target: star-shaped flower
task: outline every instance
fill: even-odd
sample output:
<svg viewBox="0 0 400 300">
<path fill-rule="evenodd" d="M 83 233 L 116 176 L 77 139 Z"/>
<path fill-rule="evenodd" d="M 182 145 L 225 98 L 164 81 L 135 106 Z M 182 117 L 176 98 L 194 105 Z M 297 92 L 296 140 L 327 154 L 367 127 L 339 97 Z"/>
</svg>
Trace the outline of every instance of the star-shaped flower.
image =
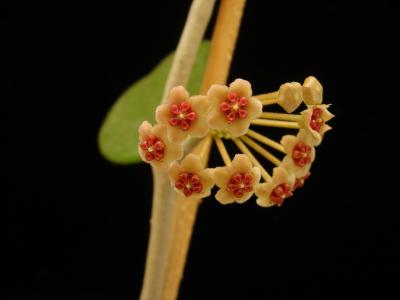
<svg viewBox="0 0 400 300">
<path fill-rule="evenodd" d="M 286 135 L 281 139 L 281 143 L 284 149 L 287 154 L 282 162 L 282 166 L 286 168 L 290 172 L 294 173 L 298 177 L 303 177 L 309 172 L 311 165 L 315 158 L 314 140 L 311 134 L 307 133 L 306 129 L 300 129 L 297 136 L 291 135 Z"/>
<path fill-rule="evenodd" d="M 176 161 L 172 163 L 169 169 L 169 173 L 171 185 L 174 186 L 175 191 L 179 194 L 189 199 L 195 199 L 204 198 L 209 196 L 211 192 L 211 188 L 214 186 L 214 182 L 212 178 L 212 169 L 205 169 L 202 164 L 200 157 L 196 155 L 192 154 L 188 154 L 182 161 L 181 163 L 176 162 Z"/>
<path fill-rule="evenodd" d="M 179 86 L 172 88 L 165 104 L 158 106 L 156 110 L 156 118 L 157 122 L 166 126 L 168 130 L 168 138 L 175 143 L 181 143 L 186 140 L 188 136 L 197 137 L 202 137 L 206 135 L 208 131 L 208 127 L 206 119 L 206 116 L 208 108 L 208 101 L 206 96 L 195 96 L 189 97 L 189 94 L 183 86 Z"/>
<path fill-rule="evenodd" d="M 222 204 L 229 204 L 235 202 L 242 203 L 248 200 L 254 194 L 254 188 L 260 180 L 260 169 L 257 167 L 253 167 L 247 155 L 243 154 L 236 154 L 230 166 L 220 167 L 215 168 L 213 176 L 216 185 L 220 188 L 215 197 Z"/>
<path fill-rule="evenodd" d="M 272 180 L 269 182 L 259 184 L 255 189 L 256 196 L 258 197 L 256 201 L 259 206 L 265 207 L 269 207 L 275 205 L 281 206 L 286 198 L 292 196 L 292 193 L 295 181 L 295 177 L 294 174 L 288 172 L 285 168 L 281 167 L 274 167 L 273 173 Z"/>
<path fill-rule="evenodd" d="M 252 97 L 252 91 L 250 83 L 248 81 L 241 79 L 237 79 L 228 86 L 222 85 L 212 85 L 207 94 L 210 105 L 210 109 L 208 117 L 208 121 L 209 127 L 213 129 L 222 130 L 232 137 L 237 137 L 245 134 L 249 127 L 251 121 L 259 117 L 262 112 L 262 103 L 257 99 Z"/>
<path fill-rule="evenodd" d="M 328 109 L 330 105 L 321 105 L 311 105 L 307 107 L 309 108 L 300 113 L 304 116 L 304 126 L 307 131 L 311 133 L 314 138 L 314 144 L 318 146 L 321 142 L 325 132 L 333 128 L 325 123 L 335 116 L 329 112 Z"/>
<path fill-rule="evenodd" d="M 164 171 L 168 168 L 170 163 L 175 160 L 180 159 L 183 155 L 183 145 L 175 144 L 169 141 L 167 137 L 167 127 L 164 125 L 158 124 L 153 127 L 149 122 L 145 121 L 139 126 L 139 153 L 143 161 L 150 163 L 154 167 Z"/>
</svg>

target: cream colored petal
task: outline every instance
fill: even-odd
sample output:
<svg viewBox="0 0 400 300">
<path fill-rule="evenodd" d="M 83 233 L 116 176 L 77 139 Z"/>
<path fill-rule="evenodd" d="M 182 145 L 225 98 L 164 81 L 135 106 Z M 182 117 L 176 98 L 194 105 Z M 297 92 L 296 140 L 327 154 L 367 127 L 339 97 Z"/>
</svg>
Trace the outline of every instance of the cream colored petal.
<svg viewBox="0 0 400 300">
<path fill-rule="evenodd" d="M 169 166 L 173 161 L 181 159 L 183 155 L 183 146 L 180 144 L 176 144 L 172 143 L 166 138 L 162 138 L 163 141 L 165 145 L 164 158 L 160 161 L 154 161 L 150 162 L 156 167 L 158 167 L 164 170 L 168 169 Z M 160 138 L 160 135 L 156 135 L 159 136 Z"/>
<path fill-rule="evenodd" d="M 280 142 L 282 145 L 286 153 L 290 154 L 293 150 L 293 149 L 297 143 L 299 139 L 296 136 L 292 135 L 287 135 L 283 136 Z"/>
<path fill-rule="evenodd" d="M 245 97 L 249 99 L 252 95 L 252 91 L 250 82 L 239 78 L 240 79 L 236 79 L 230 84 L 229 89 L 230 92 L 235 92 L 238 96 L 243 97 Z"/>
<path fill-rule="evenodd" d="M 210 105 L 209 102 L 209 100 L 207 96 L 199 95 L 197 96 L 192 96 L 189 101 L 190 101 L 192 108 L 192 110 L 196 112 L 199 115 L 203 115 L 207 114 L 208 109 Z"/>
<path fill-rule="evenodd" d="M 215 196 L 216 200 L 222 204 L 229 204 L 234 203 L 236 199 L 235 198 L 231 193 L 223 189 L 219 189 Z"/>
<path fill-rule="evenodd" d="M 305 80 L 302 87 L 303 91 L 303 99 L 306 104 L 311 105 L 318 105 L 322 103 L 323 97 L 323 88 L 320 82 L 313 76 L 308 76 Z"/>
<path fill-rule="evenodd" d="M 168 141 L 167 136 L 167 126 L 162 124 L 156 124 L 152 129 L 152 134 L 153 134 L 159 138 L 163 140 L 164 144 L 165 143 Z"/>
<path fill-rule="evenodd" d="M 241 204 L 249 200 L 254 193 L 255 192 L 247 192 L 249 193 L 245 193 L 241 198 L 235 198 L 235 202 L 239 204 Z"/>
<path fill-rule="evenodd" d="M 153 126 L 147 121 L 143 121 L 141 125 L 139 127 L 139 134 L 140 138 L 142 138 L 146 136 L 151 134 Z"/>
<path fill-rule="evenodd" d="M 213 170 L 211 169 L 205 169 L 201 174 L 202 181 L 203 187 L 204 189 L 208 189 L 210 190 L 214 185 L 215 184 L 212 176 Z"/>
<path fill-rule="evenodd" d="M 209 128 L 208 123 L 207 123 L 205 118 L 203 119 L 197 120 L 193 123 L 188 131 L 190 136 L 195 137 L 203 137 L 209 132 Z"/>
<path fill-rule="evenodd" d="M 182 159 L 181 165 L 183 169 L 187 172 L 191 173 L 195 173 L 197 174 L 203 171 L 204 168 L 203 167 L 200 157 L 197 155 L 191 153 L 187 155 L 186 156 L 183 160 Z"/>
<path fill-rule="evenodd" d="M 171 186 L 174 186 L 176 181 L 178 180 L 179 175 L 182 171 L 182 167 L 180 166 L 178 162 L 174 161 L 170 166 L 168 172 L 171 184 Z"/>
<path fill-rule="evenodd" d="M 162 104 L 164 105 L 159 105 L 156 109 L 156 120 L 157 122 L 165 125 L 169 125 L 170 113 L 170 105 L 168 104 Z"/>
<path fill-rule="evenodd" d="M 275 204 L 270 201 L 268 196 L 264 198 L 257 198 L 256 201 L 257 204 L 262 207 L 266 207 L 265 208 L 274 206 Z"/>
<path fill-rule="evenodd" d="M 313 145 L 316 146 L 320 145 L 321 141 L 322 143 L 322 138 L 321 134 L 314 130 L 309 126 L 306 128 L 308 128 L 313 139 Z M 321 129 L 323 128 L 322 126 Z"/>
<path fill-rule="evenodd" d="M 305 124 L 309 124 L 310 123 L 313 111 L 312 107 L 308 106 L 308 109 L 305 110 L 301 112 L 301 116 L 302 114 L 304 118 L 304 122 Z"/>
<path fill-rule="evenodd" d="M 329 112 L 328 108 L 330 107 L 330 104 L 326 105 L 321 105 L 320 108 L 322 108 L 322 119 L 326 122 L 333 118 L 334 116 L 333 114 Z"/>
<path fill-rule="evenodd" d="M 257 98 L 251 97 L 253 98 L 249 98 L 248 114 L 247 119 L 251 121 L 261 116 L 262 112 L 262 106 L 263 108 L 261 101 L 260 102 Z"/>
<path fill-rule="evenodd" d="M 325 124 L 321 127 L 320 132 L 321 136 L 322 135 L 326 133 L 328 131 L 332 129 L 332 127 L 326 124 Z"/>
<path fill-rule="evenodd" d="M 312 145 L 313 140 L 312 139 L 310 136 L 309 132 L 305 129 L 300 129 L 297 135 L 298 140 L 303 142 L 304 143 L 310 145 Z"/>
<path fill-rule="evenodd" d="M 264 207 L 270 207 L 274 205 L 276 205 L 269 200 L 269 197 L 274 187 L 272 184 L 273 183 L 264 183 L 257 185 L 255 189 L 255 193 L 258 198 L 257 197 L 256 202 L 259 206 Z"/>
<path fill-rule="evenodd" d="M 232 138 L 238 137 L 244 135 L 248 131 L 250 124 L 249 120 L 247 118 L 245 119 L 238 119 L 236 120 L 232 123 L 228 125 L 227 124 L 226 130 L 230 133 Z"/>
<path fill-rule="evenodd" d="M 165 160 L 167 160 L 170 162 L 181 159 L 183 155 L 183 146 L 180 144 L 178 144 L 168 143 L 167 147 L 165 151 Z"/>
<path fill-rule="evenodd" d="M 291 154 L 287 155 L 282 159 L 281 167 L 282 167 L 289 170 L 293 170 L 294 172 L 295 168 L 295 165 L 291 156 Z"/>
<path fill-rule="evenodd" d="M 185 131 L 181 129 L 178 127 L 169 126 L 168 129 L 168 139 L 172 142 L 176 144 L 180 144 L 182 143 L 188 138 L 189 134 L 189 130 Z"/>
<path fill-rule="evenodd" d="M 286 184 L 287 183 L 293 188 L 296 178 L 295 174 L 292 172 L 288 172 L 288 176 L 287 180 Z"/>
<path fill-rule="evenodd" d="M 189 100 L 189 94 L 186 89 L 182 86 L 178 86 L 171 89 L 169 95 L 167 99 L 167 103 L 170 104 L 176 104 Z"/>
<path fill-rule="evenodd" d="M 281 167 L 275 167 L 273 170 L 273 183 L 276 185 L 278 185 L 282 183 L 285 183 L 289 181 L 289 174 L 287 170 L 285 168 Z"/>
<path fill-rule="evenodd" d="M 310 127 L 307 129 L 301 129 L 301 130 L 304 134 L 301 135 L 301 138 L 298 134 L 300 140 L 304 143 L 311 146 L 315 146 L 315 139 L 311 133 L 310 132 L 312 129 Z"/>
<path fill-rule="evenodd" d="M 270 182 L 263 182 L 265 183 L 261 183 L 255 186 L 254 190 L 257 197 L 263 198 L 267 197 L 272 190 L 272 183 Z"/>
<path fill-rule="evenodd" d="M 250 160 L 246 154 L 236 154 L 233 159 L 231 165 L 235 172 L 243 173 L 250 172 L 252 167 L 252 164 Z"/>
<path fill-rule="evenodd" d="M 225 100 L 226 100 L 228 93 L 229 90 L 227 86 L 223 85 L 218 85 L 216 84 L 211 86 L 207 93 L 207 97 L 209 101 L 210 107 L 214 110 L 219 111 L 219 107 L 221 102 Z"/>
<path fill-rule="evenodd" d="M 189 130 L 189 132 L 190 136 L 195 137 L 202 137 L 206 135 L 208 133 L 209 129 L 207 121 L 207 114 L 209 106 L 209 104 L 208 100 L 206 96 L 194 96 L 192 97 L 191 98 L 192 110 L 196 112 L 197 116 L 197 118 L 192 124 Z"/>
<path fill-rule="evenodd" d="M 316 151 L 314 147 L 312 147 L 310 158 L 311 158 L 311 163 L 314 162 L 316 155 Z"/>
<path fill-rule="evenodd" d="M 213 174 L 213 178 L 216 185 L 220 188 L 226 188 L 227 184 L 231 177 L 233 172 L 231 167 L 218 167 L 214 169 Z"/>
<path fill-rule="evenodd" d="M 225 128 L 227 125 L 228 124 L 226 119 L 224 115 L 218 111 L 211 111 L 209 115 L 207 116 L 207 120 L 208 126 L 212 129 L 216 129 L 220 130 Z"/>
</svg>

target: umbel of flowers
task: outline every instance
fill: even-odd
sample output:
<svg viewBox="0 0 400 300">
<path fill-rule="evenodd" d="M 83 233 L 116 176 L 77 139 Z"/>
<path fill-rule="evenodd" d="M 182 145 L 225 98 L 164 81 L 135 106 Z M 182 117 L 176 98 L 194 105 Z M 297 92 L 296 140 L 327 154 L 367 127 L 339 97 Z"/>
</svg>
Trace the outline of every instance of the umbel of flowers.
<svg viewBox="0 0 400 300">
<path fill-rule="evenodd" d="M 168 173 L 171 185 L 178 195 L 188 200 L 209 197 L 215 184 L 218 189 L 214 197 L 222 204 L 243 203 L 255 195 L 257 204 L 262 207 L 281 206 L 287 198 L 291 197 L 296 189 L 302 187 L 309 176 L 311 167 L 316 155 L 316 148 L 322 141 L 326 132 L 332 128 L 326 123 L 335 116 L 328 111 L 330 104 L 323 104 L 323 86 L 314 76 L 308 76 L 303 83 L 291 82 L 282 84 L 278 91 L 254 96 L 249 82 L 242 79 L 236 79 L 229 86 L 221 85 L 212 85 L 206 95 L 190 95 L 183 86 L 172 88 L 166 103 L 158 106 L 155 112 L 157 123 L 154 127 L 146 121 L 142 123 L 139 129 L 139 151 L 141 158 L 159 171 Z M 190 153 L 184 156 L 183 143 L 191 137 L 200 138 L 209 138 L 211 136 L 215 142 L 225 165 L 213 168 L 206 168 L 199 155 Z M 287 129 L 291 133 L 283 136 L 278 143 L 258 130 L 267 127 L 270 131 L 277 127 Z M 275 166 L 272 170 L 267 170 L 264 163 L 259 161 L 254 155 L 255 151 Z M 223 143 L 230 141 L 237 146 L 239 152 L 230 154 Z M 278 105 L 286 112 L 282 113 L 271 112 L 267 109 L 272 105 Z M 293 113 L 303 104 L 305 108 L 297 114 Z"/>
</svg>

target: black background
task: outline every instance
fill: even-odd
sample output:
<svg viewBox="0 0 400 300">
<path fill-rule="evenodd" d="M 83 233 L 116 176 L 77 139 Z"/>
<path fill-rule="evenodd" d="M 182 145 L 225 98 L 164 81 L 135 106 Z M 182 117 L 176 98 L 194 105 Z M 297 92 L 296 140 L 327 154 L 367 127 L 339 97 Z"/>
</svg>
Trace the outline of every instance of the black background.
<svg viewBox="0 0 400 300">
<path fill-rule="evenodd" d="M 395 77 L 395 10 L 384 1 L 354 4 L 325 1 L 299 1 L 295 3 L 276 1 L 248 1 L 229 78 L 241 77 L 251 80 L 255 94 L 276 89 L 281 83 L 294 80 L 301 82 L 308 75 L 315 75 L 324 85 L 326 102 L 333 102 L 332 111 L 337 117 L 329 123 L 334 127 L 318 150 L 312 176 L 304 188 L 281 208 L 261 209 L 252 200 L 243 205 L 220 206 L 215 200 L 207 199 L 200 208 L 179 299 L 283 299 L 375 296 L 379 299 L 398 299 L 399 259 L 396 202 L 396 189 L 387 170 L 395 170 L 397 152 L 390 139 L 389 129 L 393 129 L 389 115 L 396 101 L 396 86 L 389 86 L 390 76 Z M 97 149 L 97 132 L 107 111 L 116 98 L 132 83 L 152 69 L 160 59 L 176 47 L 190 1 L 98 1 L 100 2 L 14 3 L 1 8 L 1 19 L 6 96 L 2 99 L 6 154 L 4 158 L 7 208 L 6 269 L 7 287 L 0 292 L 9 299 L 137 299 L 140 291 L 148 237 L 152 187 L 150 167 L 146 165 L 122 166 L 113 165 L 103 159 Z M 206 37 L 212 36 L 210 25 Z"/>
</svg>

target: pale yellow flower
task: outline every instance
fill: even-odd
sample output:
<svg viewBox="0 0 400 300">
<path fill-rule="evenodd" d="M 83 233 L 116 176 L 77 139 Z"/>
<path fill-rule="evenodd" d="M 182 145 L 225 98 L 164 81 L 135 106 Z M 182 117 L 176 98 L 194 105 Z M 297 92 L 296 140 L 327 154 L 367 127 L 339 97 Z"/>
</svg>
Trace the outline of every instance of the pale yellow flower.
<svg viewBox="0 0 400 300">
<path fill-rule="evenodd" d="M 208 131 L 208 127 L 206 119 L 206 116 L 208 108 L 208 101 L 206 96 L 195 96 L 189 97 L 189 94 L 183 86 L 179 86 L 172 88 L 165 104 L 158 106 L 156 110 L 156 118 L 157 122 L 167 126 L 168 132 L 168 138 L 175 143 L 181 143 L 186 140 L 189 136 L 196 137 L 202 137 L 206 135 Z"/>
<path fill-rule="evenodd" d="M 274 167 L 273 173 L 272 180 L 268 182 L 260 184 L 256 186 L 255 191 L 257 197 L 256 203 L 260 206 L 264 207 L 268 207 L 276 205 L 281 206 L 286 198 L 292 196 L 292 192 L 294 187 L 295 179 L 295 175 L 282 167 Z"/>
<path fill-rule="evenodd" d="M 308 76 L 305 80 L 302 87 L 303 91 L 303 101 L 308 105 L 319 105 L 322 103 L 323 97 L 323 88 L 320 82 L 313 76 Z"/>
<path fill-rule="evenodd" d="M 314 145 L 319 145 L 321 142 L 325 132 L 333 128 L 325 123 L 335 116 L 329 112 L 328 109 L 330 105 L 309 105 L 307 109 L 300 113 L 304 116 L 304 127 L 314 138 Z"/>
<path fill-rule="evenodd" d="M 277 102 L 287 113 L 291 113 L 297 109 L 302 102 L 303 94 L 302 86 L 297 82 L 288 82 L 290 83 L 285 83 L 281 85 L 279 90 L 278 97 L 278 102 Z"/>
<path fill-rule="evenodd" d="M 304 129 L 300 129 L 297 136 L 291 135 L 286 135 L 282 137 L 281 142 L 286 154 L 287 154 L 282 161 L 282 167 L 286 168 L 290 172 L 294 173 L 296 177 L 303 177 L 309 172 L 311 165 L 315 158 L 314 138 Z"/>
<path fill-rule="evenodd" d="M 243 154 L 236 154 L 230 166 L 220 167 L 215 168 L 213 175 L 216 185 L 220 188 L 215 197 L 222 204 L 228 204 L 236 202 L 238 203 L 242 203 L 248 200 L 253 195 L 255 186 L 259 183 L 261 175 L 259 167 L 253 167 L 247 155 Z"/>
<path fill-rule="evenodd" d="M 155 125 L 154 128 L 149 122 L 145 121 L 139 126 L 139 153 L 143 161 L 150 163 L 154 167 L 159 169 L 163 171 L 168 169 L 170 163 L 175 160 L 180 159 L 183 155 L 183 146 L 179 144 L 175 144 L 169 141 L 167 137 L 167 126 L 160 124 Z"/>
<path fill-rule="evenodd" d="M 205 169 L 202 164 L 199 155 L 189 154 L 179 163 L 175 161 L 172 163 L 169 169 L 169 175 L 171 184 L 174 188 L 177 193 L 183 196 L 188 199 L 196 199 L 208 197 L 211 193 L 211 188 L 215 185 L 212 176 L 212 169 Z"/>
<path fill-rule="evenodd" d="M 246 133 L 250 125 L 250 122 L 260 116 L 262 112 L 262 103 L 257 99 L 252 97 L 252 91 L 250 83 L 248 81 L 241 79 L 237 79 L 228 86 L 222 85 L 212 85 L 207 94 L 210 105 L 210 110 L 207 118 L 209 126 L 212 129 L 222 130 L 232 137 L 237 137 Z"/>
</svg>

